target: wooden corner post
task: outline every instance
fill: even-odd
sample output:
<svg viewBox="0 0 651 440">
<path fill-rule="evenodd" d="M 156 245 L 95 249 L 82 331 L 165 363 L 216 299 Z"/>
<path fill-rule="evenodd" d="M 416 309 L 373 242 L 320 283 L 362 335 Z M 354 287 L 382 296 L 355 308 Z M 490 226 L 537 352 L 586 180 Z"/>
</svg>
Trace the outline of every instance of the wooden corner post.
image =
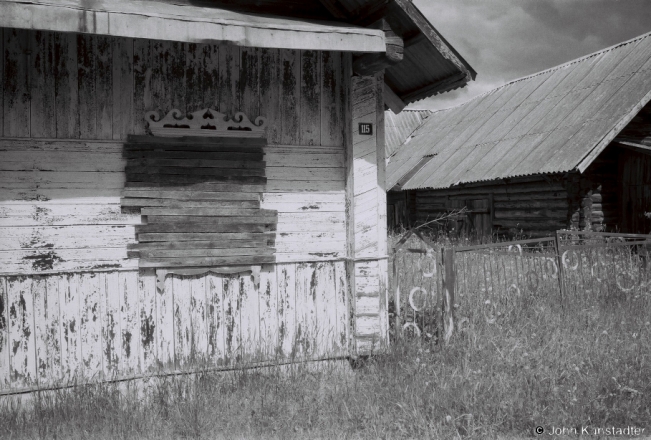
<svg viewBox="0 0 651 440">
<path fill-rule="evenodd" d="M 387 290 L 388 274 L 386 212 L 384 132 L 384 101 L 383 97 L 384 73 L 379 73 L 372 76 L 352 76 L 351 81 L 351 104 L 352 114 L 349 122 L 352 126 L 350 138 L 347 142 L 347 188 L 349 257 L 351 261 L 351 286 L 353 293 L 353 352 L 358 355 L 367 355 L 380 350 L 388 344 L 388 311 Z"/>
<path fill-rule="evenodd" d="M 441 250 L 442 254 L 443 276 L 442 288 L 443 292 L 442 309 L 443 337 L 446 344 L 448 343 L 454 331 L 454 315 L 455 293 L 455 276 L 454 263 L 455 253 L 453 249 L 448 249 L 444 248 Z"/>
</svg>

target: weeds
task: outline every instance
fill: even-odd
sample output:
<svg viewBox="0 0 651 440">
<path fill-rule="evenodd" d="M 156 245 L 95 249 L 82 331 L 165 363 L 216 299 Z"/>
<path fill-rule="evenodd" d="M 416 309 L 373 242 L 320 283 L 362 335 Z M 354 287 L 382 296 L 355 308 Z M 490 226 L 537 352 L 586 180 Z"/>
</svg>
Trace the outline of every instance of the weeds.
<svg viewBox="0 0 651 440">
<path fill-rule="evenodd" d="M 320 369 L 298 366 L 224 374 L 200 374 L 152 381 L 144 387 L 109 385 L 99 385 L 46 394 L 35 399 L 29 407 L 13 406 L 6 400 L 0 410 L 0 432 L 3 439 L 90 439 L 307 438 L 442 438 L 531 438 L 535 427 L 597 428 L 633 426 L 651 431 L 651 296 L 648 292 L 635 298 L 623 295 L 582 296 L 560 308 L 557 295 L 541 293 L 494 319 L 488 319 L 477 299 L 461 305 L 458 315 L 467 318 L 448 346 L 437 345 L 435 339 L 396 340 L 387 352 L 372 357 L 355 370 L 339 364 L 323 364 Z M 497 304 L 508 292 L 494 291 Z"/>
</svg>

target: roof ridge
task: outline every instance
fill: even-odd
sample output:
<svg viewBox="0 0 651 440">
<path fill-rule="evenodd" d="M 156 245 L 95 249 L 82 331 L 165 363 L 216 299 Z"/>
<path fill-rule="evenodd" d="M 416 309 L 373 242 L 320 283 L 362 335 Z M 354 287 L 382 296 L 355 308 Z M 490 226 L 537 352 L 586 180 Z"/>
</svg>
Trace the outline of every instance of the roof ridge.
<svg viewBox="0 0 651 440">
<path fill-rule="evenodd" d="M 460 107 L 477 99 L 488 95 L 512 84 L 536 77 L 547 73 L 552 72 L 571 65 L 602 54 L 632 43 L 636 41 L 651 37 L 651 31 L 643 34 L 600 50 L 580 57 L 535 73 L 512 80 L 495 88 L 477 95 L 469 100 L 455 106 L 438 110 L 439 111 L 445 111 L 454 109 Z"/>
</svg>

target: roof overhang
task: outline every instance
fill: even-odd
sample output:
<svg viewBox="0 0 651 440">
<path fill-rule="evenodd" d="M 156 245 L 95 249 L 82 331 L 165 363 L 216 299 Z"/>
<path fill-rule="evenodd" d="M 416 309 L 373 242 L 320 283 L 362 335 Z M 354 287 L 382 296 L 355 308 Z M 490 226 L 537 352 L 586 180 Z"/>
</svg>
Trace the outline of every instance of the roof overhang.
<svg viewBox="0 0 651 440">
<path fill-rule="evenodd" d="M 131 0 L 30 0 L 0 0 L 0 27 L 108 35 L 119 37 L 141 38 L 199 43 L 226 42 L 240 46 L 268 48 L 347 51 L 354 52 L 384 52 L 386 48 L 384 31 L 351 25 L 236 12 L 219 8 L 182 5 L 151 1 Z"/>
<path fill-rule="evenodd" d="M 385 104 L 395 113 L 399 113 L 407 104 L 429 97 L 465 86 L 470 81 L 475 80 L 476 72 L 433 26 L 411 0 L 319 0 L 336 19 L 367 26 L 371 25 L 381 19 L 385 20 L 394 35 L 403 41 L 402 59 L 398 62 L 387 65 L 385 69 Z"/>
</svg>

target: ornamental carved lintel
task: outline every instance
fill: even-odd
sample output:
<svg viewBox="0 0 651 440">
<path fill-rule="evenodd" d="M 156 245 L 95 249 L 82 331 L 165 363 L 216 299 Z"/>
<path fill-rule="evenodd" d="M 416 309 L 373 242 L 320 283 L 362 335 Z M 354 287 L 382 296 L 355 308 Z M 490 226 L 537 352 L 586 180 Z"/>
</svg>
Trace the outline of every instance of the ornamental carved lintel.
<svg viewBox="0 0 651 440">
<path fill-rule="evenodd" d="M 265 137 L 266 117 L 257 117 L 253 123 L 243 112 L 237 112 L 230 121 L 227 115 L 208 108 L 191 113 L 184 117 L 182 112 L 177 109 L 171 110 L 168 114 L 161 118 L 158 111 L 151 111 L 146 113 L 145 118 L 149 125 L 149 128 L 154 136 L 178 137 L 185 136 L 246 137 Z"/>
</svg>

